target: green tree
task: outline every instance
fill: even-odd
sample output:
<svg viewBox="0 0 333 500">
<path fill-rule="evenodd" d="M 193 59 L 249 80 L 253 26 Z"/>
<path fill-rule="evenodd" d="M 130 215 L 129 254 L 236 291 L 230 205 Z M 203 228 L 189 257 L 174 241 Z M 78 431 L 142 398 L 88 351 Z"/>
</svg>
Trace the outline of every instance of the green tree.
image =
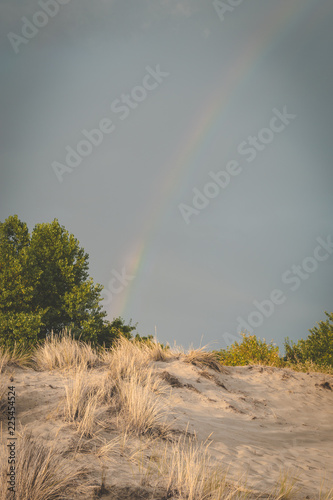
<svg viewBox="0 0 333 500">
<path fill-rule="evenodd" d="M 44 310 L 43 319 L 44 325 L 41 330 L 41 336 L 52 330 L 57 334 L 66 326 L 72 325 L 75 334 L 80 332 L 85 325 L 90 327 L 90 331 L 92 336 L 92 324 L 97 328 L 102 325 L 106 312 L 102 310 L 100 293 L 103 287 L 98 284 L 94 284 L 88 273 L 88 255 L 79 245 L 79 241 L 55 220 L 51 223 L 37 224 L 33 230 L 29 247 L 30 263 L 39 275 L 39 280 L 33 290 L 32 303 L 33 308 L 38 306 Z"/>
<path fill-rule="evenodd" d="M 83 340 L 110 346 L 115 337 L 121 334 L 129 338 L 137 326 L 125 325 L 123 318 L 116 318 L 111 322 L 105 319 L 107 314 L 102 308 L 102 285 L 94 283 L 88 272 L 88 255 L 80 245 L 77 239 L 55 220 L 51 223 L 36 224 L 30 236 L 26 223 L 21 222 L 16 215 L 10 217 L 0 224 L 0 284 L 1 288 L 0 307 L 0 341 L 12 344 L 16 342 L 34 343 L 45 338 L 46 334 L 51 332 L 58 333 L 65 327 L 70 328 L 75 337 L 80 336 Z"/>
<path fill-rule="evenodd" d="M 32 307 L 32 301 L 33 291 L 39 277 L 39 271 L 32 268 L 29 255 L 30 235 L 26 224 L 20 221 L 16 215 L 8 217 L 4 223 L 0 222 L 0 342 L 9 345 L 36 342 L 42 323 L 42 311 L 40 307 Z"/>
<path fill-rule="evenodd" d="M 311 361 L 322 366 L 333 366 L 333 313 L 324 312 L 328 319 L 325 321 L 320 321 L 316 326 L 309 330 L 310 334 L 306 340 L 301 339 L 296 343 L 290 342 L 288 338 L 286 339 L 285 344 L 286 358 L 293 363 Z"/>
<path fill-rule="evenodd" d="M 19 220 L 17 216 L 10 216 L 4 223 L 0 222 L 0 285 L 1 289 L 0 304 L 0 309 L 2 313 L 13 312 L 23 312 L 31 309 L 31 301 L 33 290 L 33 283 L 32 277 L 29 273 L 28 257 L 28 251 L 30 243 L 30 236 L 28 230 L 27 225 Z"/>
</svg>

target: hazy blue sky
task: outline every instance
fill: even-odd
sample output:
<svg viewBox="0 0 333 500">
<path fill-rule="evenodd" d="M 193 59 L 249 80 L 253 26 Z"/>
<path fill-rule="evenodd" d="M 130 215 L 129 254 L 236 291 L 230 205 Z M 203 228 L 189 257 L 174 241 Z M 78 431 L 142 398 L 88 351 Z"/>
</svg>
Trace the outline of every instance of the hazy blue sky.
<svg viewBox="0 0 333 500">
<path fill-rule="evenodd" d="M 306 338 L 309 329 L 333 308 L 332 146 L 333 6 L 332 0 L 231 0 L 216 2 L 203 0 L 1 0 L 1 221 L 15 212 L 32 229 L 35 224 L 56 219 L 75 235 L 90 256 L 90 272 L 95 281 L 104 284 L 106 305 L 110 318 L 120 315 L 137 323 L 140 334 L 157 333 L 159 340 L 184 344 L 217 342 L 211 346 L 222 347 L 239 337 L 236 331 L 247 326 L 259 336 L 283 345 L 284 338 Z"/>
</svg>

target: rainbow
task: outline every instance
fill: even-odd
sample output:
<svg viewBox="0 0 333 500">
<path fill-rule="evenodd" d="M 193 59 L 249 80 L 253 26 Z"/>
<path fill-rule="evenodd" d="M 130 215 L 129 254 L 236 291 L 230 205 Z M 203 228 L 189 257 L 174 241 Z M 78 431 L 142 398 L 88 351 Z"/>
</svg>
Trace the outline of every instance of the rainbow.
<svg viewBox="0 0 333 500">
<path fill-rule="evenodd" d="M 110 314 L 126 316 L 128 312 L 141 276 L 148 271 L 152 260 L 148 258 L 150 246 L 155 234 L 172 200 L 176 195 L 186 175 L 202 152 L 208 147 L 215 135 L 219 133 L 221 129 L 220 121 L 224 118 L 228 107 L 233 103 L 237 93 L 255 71 L 266 56 L 293 28 L 301 22 L 307 21 L 311 15 L 310 26 L 313 27 L 324 14 L 324 8 L 320 9 L 315 3 L 304 6 L 304 0 L 276 1 L 277 6 L 272 11 L 264 29 L 259 33 L 253 34 L 239 57 L 233 62 L 232 66 L 221 71 L 221 80 L 217 82 L 216 92 L 202 105 L 193 121 L 193 125 L 180 140 L 175 152 L 162 169 L 166 174 L 152 201 L 151 217 L 146 222 L 140 233 L 140 237 L 131 246 L 131 250 L 125 258 L 125 263 L 126 272 L 136 277 L 116 299 L 111 306 Z M 232 15 L 238 15 L 231 12 L 228 22 L 232 22 Z M 320 6 L 326 7 L 329 3 Z"/>
</svg>

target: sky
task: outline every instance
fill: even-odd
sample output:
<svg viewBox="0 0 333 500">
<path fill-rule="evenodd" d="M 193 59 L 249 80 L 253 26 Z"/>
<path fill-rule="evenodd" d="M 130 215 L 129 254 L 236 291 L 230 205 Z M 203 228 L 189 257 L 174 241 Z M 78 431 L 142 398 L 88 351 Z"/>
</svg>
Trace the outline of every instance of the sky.
<svg viewBox="0 0 333 500">
<path fill-rule="evenodd" d="M 221 349 L 241 339 L 240 332 L 248 332 L 276 343 L 283 350 L 284 339 L 306 338 L 311 328 L 333 309 L 332 145 L 333 3 L 329 0 L 143 0 L 2 0 L 0 22 L 1 148 L 0 221 L 15 213 L 32 230 L 36 223 L 50 222 L 55 218 L 76 237 L 89 255 L 90 275 L 103 286 L 103 304 L 110 319 L 120 316 L 137 324 L 140 335 L 156 334 L 159 341 Z"/>
</svg>

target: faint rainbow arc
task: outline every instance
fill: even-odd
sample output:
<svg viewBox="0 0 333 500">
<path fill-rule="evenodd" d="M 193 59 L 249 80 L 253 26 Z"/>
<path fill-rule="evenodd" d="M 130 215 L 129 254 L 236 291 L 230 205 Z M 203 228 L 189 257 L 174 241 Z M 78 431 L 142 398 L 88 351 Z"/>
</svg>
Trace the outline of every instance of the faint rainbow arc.
<svg viewBox="0 0 333 500">
<path fill-rule="evenodd" d="M 126 260 L 126 270 L 128 274 L 135 276 L 120 296 L 116 303 L 118 311 L 117 315 L 124 315 L 132 297 L 134 285 L 137 281 L 146 260 L 145 258 L 149 250 L 149 245 L 160 221 L 172 197 L 191 165 L 192 160 L 209 140 L 209 132 L 213 130 L 223 110 L 244 81 L 244 75 L 250 75 L 258 65 L 265 55 L 282 35 L 281 30 L 285 31 L 290 29 L 316 7 L 310 6 L 304 6 L 299 2 L 291 2 L 287 6 L 279 4 L 272 14 L 274 25 L 268 23 L 264 32 L 259 38 L 253 38 L 251 43 L 247 45 L 246 49 L 232 66 L 223 72 L 223 77 L 227 72 L 227 76 L 222 82 L 208 102 L 201 107 L 193 126 L 186 135 L 186 139 L 182 138 L 176 152 L 164 167 L 172 169 L 168 173 L 160 189 L 156 194 L 152 203 L 152 207 L 159 207 L 153 211 L 152 216 L 146 223 L 140 234 L 140 238 L 134 244 Z"/>
</svg>

